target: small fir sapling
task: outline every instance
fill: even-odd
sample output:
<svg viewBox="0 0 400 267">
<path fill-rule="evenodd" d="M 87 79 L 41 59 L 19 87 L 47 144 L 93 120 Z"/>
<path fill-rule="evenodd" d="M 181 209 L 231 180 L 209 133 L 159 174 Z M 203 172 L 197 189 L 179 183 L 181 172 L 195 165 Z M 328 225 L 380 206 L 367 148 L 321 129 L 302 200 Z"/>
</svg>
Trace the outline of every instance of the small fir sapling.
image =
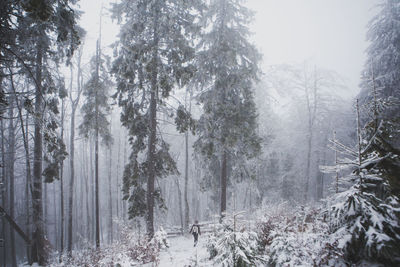
<svg viewBox="0 0 400 267">
<path fill-rule="evenodd" d="M 256 232 L 246 229 L 244 223 L 239 222 L 237 218 L 242 213 L 237 213 L 232 215 L 228 214 L 224 217 L 222 223 L 217 225 L 216 231 L 209 237 L 207 244 L 207 249 L 210 255 L 210 259 L 213 260 L 214 264 L 218 264 L 221 266 L 252 266 L 264 263 L 264 260 L 260 249 L 258 236 Z"/>
<path fill-rule="evenodd" d="M 333 196 L 329 202 L 333 203 L 330 208 L 330 226 L 334 240 L 338 242 L 339 248 L 343 249 L 345 259 L 351 263 L 357 263 L 363 260 L 391 265 L 400 263 L 400 249 L 398 245 L 400 241 L 400 227 L 399 223 L 400 213 L 400 205 L 396 190 L 395 178 L 400 170 L 400 153 L 387 141 L 391 131 L 399 126 L 388 120 L 378 120 L 375 113 L 372 123 L 368 122 L 361 131 L 359 108 L 357 100 L 358 142 L 358 152 L 343 145 L 341 148 L 347 151 L 353 151 L 353 159 L 340 162 L 330 170 L 350 168 L 350 173 L 347 177 L 348 180 L 354 181 L 354 185 L 348 190 Z"/>
</svg>

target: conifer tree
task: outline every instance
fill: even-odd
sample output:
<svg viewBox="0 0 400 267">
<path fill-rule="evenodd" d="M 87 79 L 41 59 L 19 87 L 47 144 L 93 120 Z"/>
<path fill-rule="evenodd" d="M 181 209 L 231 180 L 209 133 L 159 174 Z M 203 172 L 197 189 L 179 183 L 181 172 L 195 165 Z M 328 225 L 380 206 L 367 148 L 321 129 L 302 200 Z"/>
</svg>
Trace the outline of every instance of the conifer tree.
<svg viewBox="0 0 400 267">
<path fill-rule="evenodd" d="M 396 151 L 400 150 L 400 144 L 398 141 L 400 137 L 399 131 L 400 127 L 400 42 L 400 2 L 396 0 L 383 0 L 379 7 L 379 11 L 375 17 L 370 21 L 367 37 L 371 43 L 367 50 L 367 58 L 362 76 L 360 100 L 362 115 L 361 121 L 366 124 L 365 130 L 369 137 L 373 136 L 377 133 L 378 127 L 385 127 L 381 133 L 385 135 L 384 142 L 389 146 Z M 391 185 L 397 197 L 400 197 L 400 179 L 391 178 Z"/>
<path fill-rule="evenodd" d="M 357 149 L 350 148 L 333 139 L 334 148 L 347 155 L 346 159 L 341 159 L 334 169 L 335 171 L 348 167 L 352 168 L 351 174 L 345 178 L 349 181 L 353 181 L 354 185 L 348 190 L 335 196 L 336 204 L 332 206 L 333 216 L 333 230 L 342 245 L 346 259 L 351 263 L 356 263 L 362 260 L 381 263 L 387 266 L 397 266 L 400 262 L 400 250 L 398 245 L 400 241 L 400 203 L 399 199 L 400 183 L 398 176 L 400 172 L 400 151 L 398 147 L 398 137 L 400 122 L 398 101 L 399 73 L 400 60 L 398 56 L 400 49 L 398 40 L 399 34 L 400 2 L 392 0 L 384 0 L 378 15 L 371 21 L 368 36 L 371 43 L 367 51 L 368 57 L 362 77 L 361 106 L 357 101 L 358 145 Z M 353 156 L 354 160 L 349 160 L 349 156 Z"/>
<path fill-rule="evenodd" d="M 397 0 L 383 0 L 379 6 L 379 13 L 370 21 L 367 38 L 370 42 L 367 52 L 367 58 L 362 76 L 360 99 L 361 105 L 368 105 L 365 115 L 369 117 L 363 121 L 367 121 L 373 117 L 393 120 L 394 117 L 399 121 L 400 113 L 400 52 L 400 2 Z M 379 126 L 379 121 L 373 121 L 375 129 Z M 400 144 L 395 144 L 398 149 Z M 382 112 L 384 108 L 386 112 Z"/>
<path fill-rule="evenodd" d="M 251 11 L 242 5 L 240 0 L 212 0 L 202 18 L 203 32 L 202 38 L 198 47 L 199 51 L 197 57 L 197 72 L 196 83 L 200 85 L 201 93 L 199 98 L 203 106 L 203 114 L 198 123 L 198 139 L 195 144 L 195 151 L 202 155 L 205 163 L 209 166 L 219 163 L 219 173 L 221 193 L 221 213 L 226 212 L 226 194 L 229 168 L 234 162 L 239 163 L 258 154 L 260 150 L 260 139 L 256 133 L 257 124 L 256 119 L 257 115 L 254 100 L 253 86 L 259 75 L 259 69 L 258 64 L 260 56 L 256 49 L 248 40 L 249 32 L 247 27 L 252 15 Z"/>
<path fill-rule="evenodd" d="M 123 189 L 124 199 L 129 201 L 130 205 L 128 213 L 130 217 L 145 216 L 148 236 L 152 237 L 154 233 L 154 214 L 155 200 L 161 207 L 163 204 L 160 189 L 155 186 L 156 178 L 177 173 L 176 165 L 169 153 L 169 146 L 163 139 L 157 125 L 158 114 L 164 106 L 166 100 L 175 86 L 185 86 L 193 74 L 194 70 L 191 64 L 194 54 L 194 50 L 192 46 L 193 38 L 197 31 L 197 27 L 194 22 L 199 1 L 195 0 L 184 1 L 180 0 L 138 0 L 130 1 L 124 0 L 113 6 L 113 13 L 122 25 L 115 51 L 117 55 L 113 67 L 113 71 L 117 80 L 117 90 L 116 97 L 122 109 L 121 122 L 129 130 L 131 153 L 123 175 Z"/>
<path fill-rule="evenodd" d="M 96 249 L 100 246 L 100 237 L 99 194 L 99 139 L 101 138 L 104 144 L 108 146 L 111 145 L 112 139 L 109 127 L 110 123 L 107 118 L 110 111 L 110 106 L 108 100 L 109 95 L 108 91 L 112 84 L 109 75 L 109 58 L 103 56 L 101 52 L 100 41 L 98 41 L 97 44 L 96 54 L 92 60 L 92 72 L 89 81 L 86 83 L 83 94 L 86 97 L 84 105 L 82 107 L 83 117 L 83 121 L 79 128 L 81 134 L 87 138 L 90 136 L 94 136 L 95 146 L 95 226 Z"/>
<path fill-rule="evenodd" d="M 395 129 L 390 122 L 381 121 L 379 126 L 373 132 L 374 125 L 368 122 L 364 129 L 358 131 L 358 149 L 353 149 L 342 144 L 338 141 L 333 141 L 338 152 L 347 154 L 346 158 L 340 159 L 335 167 L 324 169 L 333 172 L 347 168 L 351 170 L 350 175 L 343 178 L 354 185 L 349 189 L 333 196 L 333 204 L 330 211 L 332 215 L 331 228 L 340 245 L 346 259 L 350 263 L 357 263 L 363 260 L 382 263 L 388 266 L 394 266 L 399 263 L 400 250 L 398 244 L 400 240 L 400 226 L 399 222 L 400 216 L 400 204 L 399 199 L 396 195 L 396 188 L 393 184 L 400 171 L 400 151 L 392 147 L 386 140 L 388 136 L 392 135 Z M 349 155 L 354 156 L 351 161 Z"/>
<path fill-rule="evenodd" d="M 32 206 L 33 212 L 32 221 L 34 226 L 31 249 L 31 261 L 44 265 L 47 259 L 47 255 L 44 232 L 42 198 L 42 175 L 46 182 L 52 182 L 58 175 L 60 162 L 65 158 L 65 147 L 56 134 L 58 115 L 58 92 L 49 66 L 49 62 L 59 63 L 65 57 L 70 58 L 81 40 L 77 31 L 76 20 L 79 15 L 71 6 L 77 2 L 74 0 L 68 1 L 43 1 L 29 0 L 27 1 L 16 2 L 23 11 L 18 20 L 18 31 L 16 44 L 13 48 L 19 47 L 18 51 L 14 50 L 10 51 L 17 59 L 25 73 L 35 85 L 35 100 L 34 104 L 28 102 L 27 105 L 34 114 L 34 132 L 32 198 Z M 43 170 L 42 166 L 43 160 L 47 161 L 47 167 Z M 31 63 L 32 68 L 25 62 Z"/>
</svg>

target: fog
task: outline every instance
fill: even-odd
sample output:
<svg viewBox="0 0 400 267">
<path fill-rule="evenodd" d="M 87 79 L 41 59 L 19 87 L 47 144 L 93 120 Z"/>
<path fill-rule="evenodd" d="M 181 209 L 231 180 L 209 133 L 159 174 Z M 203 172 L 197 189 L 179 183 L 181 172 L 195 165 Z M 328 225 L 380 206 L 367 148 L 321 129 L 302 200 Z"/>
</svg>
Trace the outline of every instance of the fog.
<svg viewBox="0 0 400 267">
<path fill-rule="evenodd" d="M 396 140 L 384 141 L 385 149 L 399 143 L 395 132 L 397 124 L 385 126 L 385 121 L 398 117 L 396 74 L 383 72 L 387 68 L 380 55 L 375 65 L 367 35 L 370 20 L 379 12 L 379 0 L 205 0 L 131 1 L 81 0 L 74 4 L 59 5 L 58 1 L 49 1 L 49 10 L 34 1 L 24 4 L 8 0 L 3 16 L 8 24 L 2 28 L 0 65 L 2 157 L 3 208 L 1 266 L 16 266 L 21 263 L 54 266 L 127 266 L 131 264 L 157 263 L 161 266 L 177 266 L 187 259 L 210 266 L 216 264 L 221 253 L 217 248 L 218 238 L 232 230 L 236 241 L 236 233 L 248 234 L 249 242 L 260 244 L 265 266 L 284 266 L 279 248 L 293 246 L 299 251 L 305 247 L 299 243 L 282 245 L 272 233 L 307 233 L 305 239 L 323 237 L 328 241 L 334 220 L 327 216 L 341 192 L 363 192 L 362 178 L 387 172 L 368 168 L 365 159 L 378 159 L 370 150 L 381 132 Z M 209 239 L 199 249 L 200 261 L 196 250 L 187 252 L 188 233 L 192 224 L 201 226 Z M 343 253 L 338 243 L 315 245 L 307 255 L 322 247 L 333 249 L 338 260 L 333 264 L 360 262 L 356 256 Z M 184 252 L 164 249 L 167 237 Z M 293 225 L 310 219 L 314 227 Z M 236 217 L 242 216 L 241 230 L 236 229 Z M 370 261 L 392 263 L 391 259 L 374 258 Z M 247 7 L 255 13 L 248 23 Z M 236 266 L 236 252 L 232 252 L 233 262 L 226 266 Z M 284 221 L 287 225 L 281 228 L 275 219 Z M 162 262 L 170 256 L 171 263 Z M 300 240 L 297 236 L 286 240 Z"/>
</svg>

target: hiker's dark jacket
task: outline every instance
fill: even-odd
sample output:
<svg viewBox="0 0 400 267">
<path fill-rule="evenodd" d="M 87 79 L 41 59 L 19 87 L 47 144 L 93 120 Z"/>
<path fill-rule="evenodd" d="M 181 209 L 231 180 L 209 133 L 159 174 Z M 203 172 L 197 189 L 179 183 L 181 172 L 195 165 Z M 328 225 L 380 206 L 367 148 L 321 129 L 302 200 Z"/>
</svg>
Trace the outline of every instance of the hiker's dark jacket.
<svg viewBox="0 0 400 267">
<path fill-rule="evenodd" d="M 196 232 L 194 228 L 195 227 L 199 228 L 198 229 L 198 230 L 197 234 L 201 235 L 200 226 L 199 224 L 193 224 L 190 231 L 191 234 L 195 234 Z"/>
</svg>

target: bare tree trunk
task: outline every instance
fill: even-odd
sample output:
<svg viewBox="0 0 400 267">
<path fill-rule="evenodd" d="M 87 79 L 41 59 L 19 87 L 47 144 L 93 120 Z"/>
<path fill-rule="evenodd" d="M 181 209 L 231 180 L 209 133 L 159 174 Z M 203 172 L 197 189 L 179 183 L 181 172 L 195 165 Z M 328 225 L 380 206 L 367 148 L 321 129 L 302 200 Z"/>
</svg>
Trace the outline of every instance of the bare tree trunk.
<svg viewBox="0 0 400 267">
<path fill-rule="evenodd" d="M 60 250 L 61 254 L 63 253 L 64 249 L 64 192 L 63 177 L 64 171 L 63 173 L 64 165 L 64 161 L 61 161 L 60 166 L 60 217 Z M 64 141 L 64 130 L 65 110 L 65 101 L 63 97 L 62 101 L 61 114 L 61 139 L 63 143 Z"/>
<path fill-rule="evenodd" d="M 152 88 L 150 104 L 150 133 L 148 143 L 148 170 L 147 193 L 147 207 L 148 211 L 147 216 L 147 233 L 150 239 L 154 234 L 154 199 L 155 177 L 155 168 L 154 164 L 155 160 L 156 130 L 156 93 L 157 73 L 153 73 L 152 82 Z"/>
<path fill-rule="evenodd" d="M 179 177 L 177 176 L 175 180 L 175 183 L 177 187 L 178 197 L 178 201 L 179 213 L 180 219 L 181 229 L 182 235 L 185 230 L 183 214 L 182 203 L 182 194 L 179 181 Z"/>
<path fill-rule="evenodd" d="M 121 202 L 122 216 L 124 222 L 126 221 L 127 211 L 127 200 L 123 200 L 122 198 Z M 126 166 L 127 158 L 127 136 L 125 133 L 124 138 L 124 149 L 123 162 L 123 166 Z M 119 191 L 120 190 L 121 192 L 122 188 L 122 176 L 121 179 L 121 183 Z"/>
<path fill-rule="evenodd" d="M 47 260 L 45 245 L 44 241 L 43 220 L 42 191 L 42 153 L 43 149 L 42 138 L 42 129 L 43 125 L 42 121 L 43 117 L 43 106 L 42 78 L 42 65 L 43 57 L 41 45 L 38 43 L 36 59 L 36 81 L 35 104 L 34 138 L 34 151 L 33 174 L 32 208 L 33 212 L 32 217 L 34 226 L 32 250 L 31 255 L 31 263 L 36 262 L 40 265 L 44 265 Z"/>
<path fill-rule="evenodd" d="M 93 137 L 92 139 L 91 137 L 89 146 L 90 154 L 90 192 L 91 200 L 90 198 L 91 206 L 91 218 L 93 219 L 92 222 L 96 221 L 95 220 L 95 196 L 94 191 L 95 193 L 94 186 L 94 167 L 93 160 L 94 150 Z M 95 223 L 94 223 L 90 225 L 91 227 L 91 239 L 95 244 Z"/>
<path fill-rule="evenodd" d="M 157 115 L 157 110 L 158 88 L 157 84 L 158 76 L 158 68 L 157 61 L 159 56 L 158 51 L 159 47 L 158 26 L 159 8 L 156 3 L 155 9 L 153 31 L 153 40 L 152 63 L 151 83 L 150 106 L 149 105 L 150 112 L 149 116 L 150 132 L 148 140 L 148 154 L 147 158 L 148 164 L 147 199 L 147 234 L 149 238 L 152 238 L 154 234 L 154 200 L 155 178 L 155 151 L 156 147 Z"/>
<path fill-rule="evenodd" d="M 185 207 L 184 222 L 184 231 L 187 232 L 189 225 L 189 212 L 188 193 L 188 186 L 189 174 L 188 176 L 189 168 L 189 161 L 188 163 L 189 155 L 188 143 L 189 141 L 189 134 L 187 131 L 185 134 L 185 169 L 184 192 L 184 203 Z"/>
<path fill-rule="evenodd" d="M 52 190 L 53 196 L 53 208 L 54 216 L 53 214 L 54 226 L 54 243 L 55 249 L 57 249 L 58 243 L 58 222 L 57 205 L 54 203 L 57 203 L 57 196 L 56 198 L 57 192 L 56 185 L 54 182 L 52 188 L 54 189 Z"/>
<path fill-rule="evenodd" d="M 15 98 L 18 111 L 18 115 L 20 122 L 23 141 L 25 153 L 26 173 L 25 188 L 25 203 L 26 225 L 26 234 L 29 239 L 30 235 L 30 217 L 29 200 L 29 196 L 31 181 L 31 165 L 30 161 L 29 142 L 28 138 L 29 136 L 29 114 L 30 113 L 26 112 L 26 118 L 25 120 L 26 124 L 26 128 L 23 119 L 22 108 L 17 97 Z M 12 75 L 11 77 L 11 86 L 15 95 L 16 95 L 16 92 Z M 30 257 L 29 246 L 27 246 L 26 254 L 27 256 L 28 262 L 30 262 Z"/>
<path fill-rule="evenodd" d="M 71 70 L 70 96 L 71 104 L 71 118 L 70 141 L 70 170 L 69 193 L 69 200 L 68 207 L 69 205 L 68 214 L 68 236 L 67 251 L 70 256 L 72 251 L 73 227 L 73 212 L 74 204 L 73 206 L 74 199 L 73 194 L 74 196 L 74 185 L 75 173 L 74 164 L 75 148 L 74 144 L 75 134 L 75 116 L 76 110 L 79 104 L 80 96 L 82 91 L 81 82 L 82 71 L 81 68 L 81 63 L 82 51 L 80 50 L 78 55 L 77 74 L 77 97 L 73 101 L 72 92 L 73 70 L 71 65 L 70 71 Z"/>
<path fill-rule="evenodd" d="M 8 168 L 9 190 L 8 188 L 9 194 L 9 213 L 10 217 L 14 220 L 15 215 L 14 214 L 14 201 L 15 203 L 14 190 L 15 178 L 14 174 L 15 152 L 15 138 L 14 113 L 14 96 L 9 97 L 9 123 L 8 132 L 9 136 L 8 137 L 8 162 L 7 166 Z M 10 234 L 11 262 L 12 266 L 15 267 L 17 266 L 16 258 L 15 237 L 14 229 L 10 229 Z"/>
<path fill-rule="evenodd" d="M 99 151 L 98 153 L 99 147 L 99 136 L 98 129 L 96 129 L 95 142 L 95 232 L 96 244 L 96 248 L 100 248 L 100 228 L 99 209 L 99 180 L 98 165 Z"/>
<path fill-rule="evenodd" d="M 30 205 L 29 198 L 31 190 L 31 165 L 30 160 L 29 143 L 28 139 L 29 135 L 29 114 L 27 111 L 26 116 L 26 126 L 24 138 L 24 142 L 26 157 L 26 175 L 25 194 L 25 198 L 26 220 L 26 234 L 30 239 Z M 27 261 L 30 262 L 30 248 L 28 245 L 26 248 Z M 21 125 L 23 125 L 22 115 L 21 117 Z"/>
<path fill-rule="evenodd" d="M 117 189 L 117 193 L 116 210 L 116 215 L 119 220 L 119 204 L 121 200 L 120 191 L 121 191 L 120 180 L 120 175 L 119 170 L 121 166 L 120 165 L 120 153 L 121 139 L 121 135 L 119 132 L 118 143 L 118 147 L 117 164 L 117 181 L 116 185 Z M 125 167 L 124 165 L 123 168 Z"/>
<path fill-rule="evenodd" d="M 71 255 L 72 247 L 73 227 L 72 222 L 73 224 L 73 207 L 74 177 L 74 149 L 75 127 L 75 114 L 77 105 L 72 104 L 71 118 L 70 149 L 69 157 L 70 159 L 70 179 L 69 183 L 68 216 L 68 237 L 67 250 L 69 254 L 70 255 Z"/>
<path fill-rule="evenodd" d="M 96 122 L 95 133 L 95 230 L 96 244 L 96 248 L 100 248 L 100 228 L 99 205 L 99 175 L 98 171 L 99 155 L 99 124 L 98 119 L 99 113 L 97 99 L 98 99 L 97 94 L 97 88 L 95 98 L 96 98 L 95 109 L 96 119 L 95 117 Z M 96 83 L 98 87 L 99 81 L 99 76 L 100 54 L 100 42 L 98 39 L 97 45 L 97 49 L 96 54 L 97 52 L 96 61 Z"/>
<path fill-rule="evenodd" d="M 184 231 L 187 232 L 188 231 L 189 223 L 189 211 L 188 194 L 188 190 L 189 170 L 189 133 L 188 130 L 185 134 L 185 171 L 184 196 L 185 214 L 184 227 Z M 190 91 L 189 104 L 189 113 L 191 113 L 191 106 L 192 94 Z"/>
<path fill-rule="evenodd" d="M 7 188 L 6 183 L 7 185 L 6 176 L 6 171 L 5 167 L 6 163 L 5 156 L 5 148 L 4 141 L 5 143 L 4 130 L 4 126 L 3 119 L 0 119 L 1 131 L 1 158 L 2 162 L 1 165 L 2 173 L 1 171 L 2 176 L 0 190 L 2 190 L 1 198 L 2 200 L 2 204 L 5 208 L 7 204 L 6 191 Z M 3 266 L 6 266 L 7 248 L 7 246 L 3 246 Z M 2 223 L 2 237 L 5 239 L 3 240 L 5 243 L 6 233 L 6 227 L 5 223 Z M 0 78 L 0 87 L 1 85 L 1 79 L 3 78 Z"/>
<path fill-rule="evenodd" d="M 87 179 L 86 174 L 86 166 L 85 160 L 86 156 L 85 152 L 84 145 L 82 142 L 80 145 L 81 151 L 80 149 L 81 155 L 81 160 L 80 167 L 81 165 L 80 182 L 80 187 L 79 185 L 80 193 L 80 200 L 79 200 L 81 204 L 79 208 L 80 214 L 80 230 L 82 238 L 85 239 L 87 235 L 86 228 L 87 222 L 85 223 L 84 219 L 86 214 L 85 213 L 84 203 L 85 199 L 85 183 Z"/>
<path fill-rule="evenodd" d="M 91 238 L 90 230 L 91 220 L 89 204 L 89 184 L 88 186 L 89 181 L 90 173 L 89 174 L 90 169 L 86 160 L 84 163 L 85 167 L 86 165 L 85 174 L 85 185 L 86 209 L 86 236 L 89 241 Z M 87 154 L 87 142 L 85 145 L 85 151 Z M 90 150 L 89 148 L 89 152 L 90 154 Z"/>
<path fill-rule="evenodd" d="M 221 161 L 221 205 L 221 218 L 224 217 L 224 213 L 226 212 L 226 208 L 227 194 L 226 195 L 227 189 L 227 156 L 225 150 L 222 154 Z"/>
<path fill-rule="evenodd" d="M 319 152 L 318 154 L 318 158 L 316 168 L 316 200 L 320 200 L 323 198 L 324 188 L 324 174 L 319 168 L 320 165 L 325 165 L 326 161 L 326 150 L 324 149 L 322 153 L 322 158 Z M 327 147 L 327 144 L 328 136 L 324 136 L 324 141 L 322 146 L 323 148 Z"/>
<path fill-rule="evenodd" d="M 47 187 L 47 182 L 45 182 L 43 183 L 43 187 L 42 189 L 44 194 L 43 199 L 43 212 L 44 230 L 44 235 L 47 236 L 48 234 L 47 230 L 48 226 L 48 218 L 47 220 L 48 214 L 47 200 L 48 196 Z"/>
<path fill-rule="evenodd" d="M 108 176 L 109 190 L 109 226 L 108 224 L 109 230 L 109 243 L 111 244 L 113 241 L 113 218 L 112 220 L 113 215 L 112 198 L 112 182 L 111 184 L 112 176 L 112 145 L 110 145 L 109 150 L 109 172 Z M 113 121 L 110 121 L 110 134 L 111 132 L 111 122 Z"/>
<path fill-rule="evenodd" d="M 305 179 L 306 177 L 305 185 L 304 196 L 304 200 L 306 201 L 308 200 L 309 182 L 310 171 L 311 159 L 312 141 L 312 131 L 311 126 L 310 124 L 309 128 L 307 140 L 307 159 L 306 168 Z"/>
<path fill-rule="evenodd" d="M 304 85 L 308 114 L 308 124 L 307 155 L 307 159 L 305 179 L 304 201 L 308 201 L 308 196 L 310 175 L 311 155 L 312 150 L 313 132 L 313 127 L 315 119 L 317 108 L 318 101 L 317 94 L 318 89 L 317 84 L 317 74 L 316 67 L 314 67 L 313 94 L 314 103 L 311 102 L 311 94 L 309 91 L 307 74 L 306 73 L 306 68 L 304 68 L 304 79 L 305 87 Z"/>
</svg>

